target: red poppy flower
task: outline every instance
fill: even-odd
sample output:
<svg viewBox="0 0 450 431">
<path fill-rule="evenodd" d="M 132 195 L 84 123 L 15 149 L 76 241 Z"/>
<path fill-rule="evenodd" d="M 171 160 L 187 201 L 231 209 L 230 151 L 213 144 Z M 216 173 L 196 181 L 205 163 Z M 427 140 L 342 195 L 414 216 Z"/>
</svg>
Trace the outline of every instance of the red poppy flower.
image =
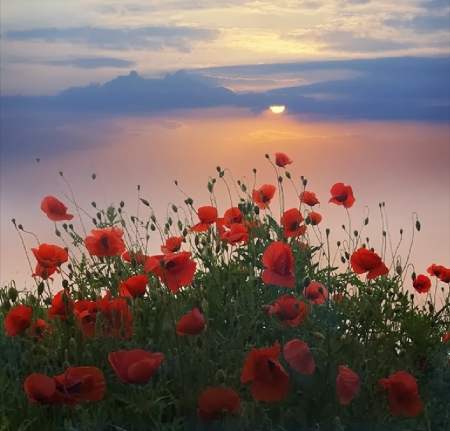
<svg viewBox="0 0 450 431">
<path fill-rule="evenodd" d="M 415 290 L 419 293 L 425 293 L 429 291 L 431 287 L 431 282 L 429 277 L 421 274 L 417 276 L 413 282 L 413 286 Z"/>
<path fill-rule="evenodd" d="M 89 253 L 94 256 L 103 257 L 121 255 L 125 250 L 125 244 L 122 238 L 123 236 L 123 231 L 121 228 L 113 227 L 108 227 L 98 230 L 91 230 L 92 235 L 85 238 L 84 243 Z"/>
<path fill-rule="evenodd" d="M 72 312 L 74 308 L 74 304 L 70 294 L 67 289 L 63 289 L 56 294 L 52 299 L 52 304 L 48 309 L 48 317 L 51 319 L 57 317 L 62 321 L 66 320 L 68 315 Z"/>
<path fill-rule="evenodd" d="M 394 416 L 398 416 L 402 414 L 407 417 L 417 417 L 423 410 L 423 404 L 419 394 L 417 382 L 412 375 L 405 371 L 399 371 L 388 378 L 380 379 L 378 383 L 386 389 L 388 393 L 390 413 Z"/>
<path fill-rule="evenodd" d="M 262 280 L 264 283 L 282 286 L 290 288 L 294 288 L 295 283 L 294 264 L 294 260 L 292 250 L 290 246 L 280 241 L 276 241 L 269 245 L 262 256 L 262 263 L 267 269 L 264 270 L 262 274 Z"/>
<path fill-rule="evenodd" d="M 322 217 L 319 213 L 311 211 L 308 215 L 310 220 L 311 225 L 317 225 L 322 221 Z"/>
<path fill-rule="evenodd" d="M 52 196 L 46 196 L 41 203 L 41 209 L 47 216 L 51 220 L 56 222 L 57 221 L 72 220 L 74 216 L 71 214 L 67 214 L 67 207 L 59 200 Z"/>
<path fill-rule="evenodd" d="M 127 251 L 122 254 L 122 259 L 131 264 L 132 260 L 141 265 L 145 265 L 146 261 L 146 260 L 150 257 L 141 253 Z"/>
<path fill-rule="evenodd" d="M 223 219 L 224 219 L 224 225 L 229 228 L 230 228 L 232 224 L 237 223 L 242 223 L 243 219 L 243 215 L 239 208 L 236 207 L 232 207 L 225 211 Z"/>
<path fill-rule="evenodd" d="M 183 236 L 180 236 L 176 237 L 170 237 L 166 240 L 164 245 L 160 247 L 162 253 L 164 254 L 173 253 L 179 251 L 181 247 L 184 238 Z"/>
<path fill-rule="evenodd" d="M 148 275 L 136 275 L 128 278 L 120 283 L 118 290 L 120 295 L 126 297 L 142 297 L 146 292 L 147 285 L 148 281 Z"/>
<path fill-rule="evenodd" d="M 300 212 L 297 208 L 293 208 L 285 211 L 281 218 L 281 224 L 283 227 L 283 233 L 285 238 L 301 236 L 306 232 L 307 227 L 301 224 L 304 220 L 304 219 Z"/>
<path fill-rule="evenodd" d="M 200 222 L 190 228 L 190 232 L 203 232 L 207 230 L 218 218 L 218 213 L 216 208 L 212 206 L 205 206 L 198 208 L 198 215 Z"/>
<path fill-rule="evenodd" d="M 97 367 L 86 366 L 82 367 L 70 367 L 66 369 L 64 373 L 54 377 L 57 392 L 62 393 L 62 404 L 71 405 L 75 405 L 81 402 L 95 402 L 99 401 L 104 397 L 105 389 L 105 382 L 103 372 Z"/>
<path fill-rule="evenodd" d="M 308 315 L 309 311 L 305 303 L 289 295 L 283 295 L 273 304 L 275 305 L 269 307 L 268 312 L 270 314 L 275 314 L 281 322 L 283 326 L 297 326 L 301 325 Z"/>
<path fill-rule="evenodd" d="M 31 249 L 39 264 L 41 266 L 45 268 L 57 268 L 62 264 L 68 261 L 68 252 L 64 249 L 58 246 L 54 245 L 45 244 L 41 244 L 38 249 L 34 248 Z"/>
<path fill-rule="evenodd" d="M 450 341 L 450 332 L 448 332 L 443 336 L 442 340 L 442 344 L 447 343 L 445 342 Z"/>
<path fill-rule="evenodd" d="M 339 373 L 336 379 L 336 389 L 340 402 L 340 404 L 345 405 L 350 404 L 353 399 L 356 395 L 360 389 L 360 379 L 358 375 L 353 371 L 345 366 L 341 365 L 339 367 Z"/>
<path fill-rule="evenodd" d="M 277 166 L 284 168 L 289 164 L 292 164 L 293 162 L 287 155 L 281 152 L 277 152 L 276 154 L 275 152 L 275 162 Z"/>
<path fill-rule="evenodd" d="M 124 298 L 117 298 L 110 300 L 110 291 L 107 291 L 104 297 L 97 301 L 97 305 L 100 309 L 102 316 L 106 321 L 103 330 L 103 334 L 111 336 L 120 339 L 124 338 L 128 339 L 132 337 L 133 333 L 133 317 L 126 301 Z"/>
<path fill-rule="evenodd" d="M 442 265 L 438 265 L 432 264 L 427 270 L 430 275 L 435 276 L 445 283 L 450 283 L 450 268 L 447 268 Z"/>
<path fill-rule="evenodd" d="M 181 286 L 187 286 L 192 282 L 195 272 L 197 263 L 190 258 L 191 254 L 190 252 L 182 252 L 178 253 L 169 253 L 165 255 L 161 255 L 151 256 L 147 261 L 145 265 L 145 269 L 147 272 L 151 272 L 158 276 L 161 280 L 173 293 L 177 293 Z"/>
<path fill-rule="evenodd" d="M 75 405 L 82 401 L 94 402 L 99 401 L 104 397 L 105 387 L 105 382 L 103 374 L 99 368 L 93 367 L 70 367 L 62 374 L 52 378 L 43 374 L 35 373 L 29 375 L 24 382 L 24 389 L 28 396 L 29 401 L 33 403 L 37 402 L 43 404 L 54 404 Z"/>
<path fill-rule="evenodd" d="M 266 209 L 270 204 L 274 196 L 276 190 L 276 186 L 265 184 L 259 189 L 253 190 L 252 195 L 254 203 L 261 209 Z"/>
<path fill-rule="evenodd" d="M 307 299 L 313 304 L 318 305 L 324 304 L 328 296 L 328 292 L 326 288 L 320 283 L 316 281 L 311 281 L 309 285 L 304 289 L 304 294 Z"/>
<path fill-rule="evenodd" d="M 188 335 L 196 335 L 203 331 L 205 327 L 205 318 L 200 312 L 198 308 L 194 308 L 192 311 L 186 314 L 179 319 L 176 325 L 176 333 L 181 336 Z"/>
<path fill-rule="evenodd" d="M 43 279 L 44 280 L 51 279 L 49 280 L 53 281 L 53 278 L 51 277 L 55 272 L 60 273 L 59 268 L 55 267 L 46 268 L 37 263 L 35 268 L 35 272 L 32 275 L 32 277 L 39 277 Z"/>
<path fill-rule="evenodd" d="M 16 336 L 22 333 L 31 326 L 31 320 L 32 308 L 24 305 L 18 305 L 10 310 L 6 315 L 4 323 L 6 331 L 9 336 Z"/>
<path fill-rule="evenodd" d="M 155 373 L 165 358 L 161 352 L 153 353 L 140 349 L 134 349 L 132 350 L 120 350 L 112 352 L 108 356 L 108 360 L 113 369 L 120 380 L 125 383 L 144 384 L 148 382 Z"/>
<path fill-rule="evenodd" d="M 74 311 L 77 318 L 78 319 L 76 323 L 79 328 L 83 333 L 84 336 L 95 336 L 96 332 L 95 326 L 96 322 L 97 314 L 100 310 L 100 305 L 96 303 L 98 302 L 86 300 L 80 300 L 75 302 L 74 303 Z"/>
<path fill-rule="evenodd" d="M 44 341 L 45 337 L 50 335 L 51 331 L 54 327 L 43 320 L 44 319 L 38 318 L 36 322 L 32 324 L 28 332 L 29 337 L 38 341 Z"/>
<path fill-rule="evenodd" d="M 283 350 L 283 354 L 286 360 L 289 364 L 291 368 L 298 372 L 302 374 L 308 375 L 313 373 L 315 369 L 315 362 L 313 357 L 308 346 L 304 341 L 298 339 L 294 339 L 285 344 Z"/>
<path fill-rule="evenodd" d="M 342 183 L 337 183 L 332 186 L 330 191 L 332 196 L 329 201 L 338 205 L 342 205 L 347 209 L 353 206 L 355 200 L 351 186 L 347 186 Z"/>
<path fill-rule="evenodd" d="M 56 392 L 56 384 L 53 378 L 43 374 L 37 373 L 32 374 L 28 375 L 24 383 L 24 389 L 28 396 L 28 400 L 32 403 L 51 404 L 56 403 L 57 401 L 55 396 Z"/>
<path fill-rule="evenodd" d="M 260 349 L 253 348 L 247 356 L 241 375 L 241 383 L 251 382 L 250 392 L 252 396 L 259 401 L 268 402 L 274 402 L 283 399 L 289 391 L 290 387 L 289 376 L 279 362 L 278 357 L 280 353 L 280 346 L 277 342 L 273 347 Z"/>
<path fill-rule="evenodd" d="M 249 234 L 247 228 L 241 224 L 235 223 L 231 225 L 230 229 L 226 231 L 220 236 L 220 240 L 224 240 L 228 242 L 228 244 L 233 245 L 242 242 L 248 242 Z"/>
<path fill-rule="evenodd" d="M 307 191 L 303 191 L 299 196 L 301 202 L 311 207 L 316 205 L 320 203 L 314 192 Z"/>
<path fill-rule="evenodd" d="M 367 272 L 367 279 L 372 279 L 378 276 L 384 275 L 388 274 L 389 271 L 385 264 L 382 261 L 380 256 L 372 251 L 365 248 L 361 247 L 352 254 L 350 261 L 353 271 L 357 274 L 362 274 Z"/>
<path fill-rule="evenodd" d="M 238 394 L 232 389 L 225 387 L 213 387 L 205 390 L 198 396 L 198 405 L 200 417 L 204 420 L 213 420 L 220 419 L 223 415 L 224 411 L 226 411 L 230 414 L 237 414 L 241 408 L 241 402 Z"/>
</svg>

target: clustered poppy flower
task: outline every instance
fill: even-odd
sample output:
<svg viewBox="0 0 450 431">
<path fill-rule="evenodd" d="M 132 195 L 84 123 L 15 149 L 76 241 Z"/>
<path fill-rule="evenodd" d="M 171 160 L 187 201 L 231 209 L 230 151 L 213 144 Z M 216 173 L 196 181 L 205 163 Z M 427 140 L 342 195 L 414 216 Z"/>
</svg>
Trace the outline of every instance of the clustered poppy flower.
<svg viewBox="0 0 450 431">
<path fill-rule="evenodd" d="M 283 214 L 281 218 L 280 222 L 283 227 L 283 234 L 285 238 L 296 237 L 304 235 L 307 229 L 306 225 L 301 224 L 304 220 L 303 216 L 297 208 L 291 208 L 293 209 L 286 210 Z"/>
<path fill-rule="evenodd" d="M 350 261 L 353 271 L 357 274 L 362 274 L 367 272 L 367 279 L 371 279 L 375 278 L 379 276 L 388 274 L 389 270 L 383 262 L 380 256 L 372 251 L 362 247 L 357 250 L 351 255 Z"/>
<path fill-rule="evenodd" d="M 192 232 L 203 232 L 207 230 L 213 223 L 215 223 L 218 218 L 218 213 L 216 208 L 212 206 L 204 206 L 198 208 L 197 214 L 200 221 L 189 229 Z"/>
<path fill-rule="evenodd" d="M 67 213 L 68 207 L 56 198 L 52 196 L 47 196 L 42 199 L 41 205 L 41 209 L 47 216 L 50 220 L 55 221 L 69 221 L 73 219 L 73 215 Z"/>
<path fill-rule="evenodd" d="M 105 389 L 105 381 L 102 371 L 96 367 L 68 367 L 65 372 L 52 378 L 44 374 L 36 373 L 30 374 L 26 379 L 24 383 L 24 390 L 28 394 L 28 398 L 31 403 L 52 404 L 75 405 L 81 402 L 95 402 L 99 401 L 104 397 Z"/>
<path fill-rule="evenodd" d="M 131 350 L 120 350 L 112 352 L 108 355 L 108 360 L 111 366 L 120 380 L 125 383 L 140 384 L 144 384 L 148 382 L 156 372 L 165 358 L 161 352 L 152 353 L 142 349 L 133 349 Z"/>
<path fill-rule="evenodd" d="M 359 376 L 353 371 L 347 367 L 343 365 L 339 365 L 339 371 L 338 375 L 336 379 L 336 389 L 340 402 L 340 404 L 345 405 L 350 404 L 351 402 L 359 391 L 361 385 Z"/>
<path fill-rule="evenodd" d="M 272 347 L 260 349 L 253 348 L 248 355 L 244 364 L 241 375 L 241 383 L 246 383 L 250 382 L 250 391 L 252 396 L 256 399 L 263 402 L 274 402 L 283 399 L 288 393 L 290 389 L 290 384 L 289 377 L 278 359 L 280 352 L 280 345 L 277 343 Z"/>
<path fill-rule="evenodd" d="M 308 315 L 309 311 L 305 303 L 289 295 L 284 295 L 274 302 L 274 305 L 268 308 L 268 314 L 275 314 L 280 321 L 283 326 L 297 326 L 301 325 Z"/>
<path fill-rule="evenodd" d="M 275 152 L 275 162 L 278 167 L 280 167 L 285 168 L 287 164 L 292 164 L 293 162 L 286 154 L 281 152 L 277 152 L 276 154 Z"/>
<path fill-rule="evenodd" d="M 435 276 L 442 281 L 446 283 L 450 283 L 450 268 L 444 267 L 446 266 L 433 264 L 427 269 L 427 271 L 430 275 Z"/>
<path fill-rule="evenodd" d="M 241 211 L 238 207 L 231 207 L 225 211 L 223 219 L 225 221 L 223 222 L 224 226 L 230 228 L 233 224 L 238 223 L 242 223 L 243 221 L 243 215 Z"/>
<path fill-rule="evenodd" d="M 44 341 L 45 337 L 50 335 L 53 328 L 53 326 L 49 324 L 43 319 L 39 318 L 30 327 L 28 333 L 29 337 L 38 341 Z"/>
<path fill-rule="evenodd" d="M 308 375 L 312 374 L 315 370 L 315 361 L 306 342 L 298 339 L 294 339 L 286 343 L 283 349 L 283 355 L 286 360 L 291 368 L 296 371 L 302 374 Z"/>
<path fill-rule="evenodd" d="M 241 242 L 247 243 L 249 236 L 248 229 L 244 225 L 237 223 L 233 223 L 229 229 L 224 231 L 220 236 L 219 240 L 223 240 L 231 245 L 235 245 Z"/>
<path fill-rule="evenodd" d="M 450 341 L 450 332 L 447 332 L 442 338 L 442 344 L 444 344 L 448 341 Z"/>
<path fill-rule="evenodd" d="M 148 258 L 145 265 L 145 270 L 158 276 L 163 283 L 174 293 L 177 293 L 182 286 L 186 286 L 192 283 L 193 277 L 196 270 L 197 263 L 191 259 L 191 252 L 180 252 L 178 253 L 170 253 L 163 255 L 156 255 Z"/>
<path fill-rule="evenodd" d="M 311 281 L 308 286 L 304 290 L 304 295 L 312 304 L 319 305 L 324 304 L 328 296 L 328 291 L 325 286 L 320 283 L 316 281 Z"/>
<path fill-rule="evenodd" d="M 48 317 L 51 319 L 58 317 L 60 320 L 65 321 L 70 313 L 71 314 L 74 309 L 74 303 L 68 289 L 64 289 L 60 291 L 52 298 L 51 305 L 48 309 Z"/>
<path fill-rule="evenodd" d="M 16 336 L 24 332 L 30 327 L 31 323 L 32 308 L 24 305 L 18 305 L 11 309 L 6 315 L 4 323 L 6 331 L 9 336 Z"/>
<path fill-rule="evenodd" d="M 320 203 L 314 192 L 307 191 L 303 191 L 299 196 L 301 202 L 311 207 L 316 205 Z"/>
<path fill-rule="evenodd" d="M 106 227 L 101 229 L 91 231 L 92 235 L 85 238 L 84 243 L 89 253 L 94 256 L 103 257 L 121 255 L 125 252 L 125 244 L 123 240 L 123 231 L 121 228 L 113 227 Z"/>
<path fill-rule="evenodd" d="M 347 209 L 353 206 L 355 200 L 351 186 L 347 186 L 342 183 L 337 183 L 332 186 L 330 191 L 332 196 L 329 201 L 329 202 L 344 206 Z"/>
<path fill-rule="evenodd" d="M 181 336 L 188 335 L 196 335 L 203 331 L 205 327 L 205 318 L 200 312 L 198 308 L 194 308 L 193 310 L 181 317 L 178 321 L 176 325 L 176 333 Z"/>
<path fill-rule="evenodd" d="M 319 224 L 322 220 L 322 218 L 321 214 L 317 213 L 318 212 L 311 211 L 308 215 L 310 223 L 310 224 L 314 226 Z"/>
<path fill-rule="evenodd" d="M 182 241 L 183 243 L 184 237 L 182 236 L 174 236 L 166 239 L 165 244 L 160 247 L 162 253 L 165 254 L 177 252 L 181 249 Z"/>
<path fill-rule="evenodd" d="M 32 248 L 31 250 L 37 260 L 39 265 L 43 268 L 51 269 L 55 269 L 59 267 L 64 263 L 68 261 L 68 252 L 64 249 L 58 246 L 43 243 L 37 248 Z M 39 271 L 39 269 L 36 270 Z"/>
<path fill-rule="evenodd" d="M 429 291 L 431 287 L 431 282 L 429 277 L 425 275 L 421 274 L 420 273 L 413 281 L 413 286 L 415 290 L 419 293 L 425 293 Z"/>
<path fill-rule="evenodd" d="M 122 259 L 126 261 L 126 262 L 130 264 L 133 262 L 133 264 L 145 265 L 146 261 L 150 257 L 142 253 L 136 252 L 125 251 L 122 255 Z"/>
<path fill-rule="evenodd" d="M 398 416 L 402 414 L 407 417 L 415 417 L 421 414 L 423 410 L 423 404 L 419 394 L 417 382 L 411 374 L 405 371 L 399 371 L 387 378 L 383 378 L 378 381 L 379 384 L 387 390 L 389 402 L 389 410 L 393 416 Z"/>
<path fill-rule="evenodd" d="M 284 243 L 280 241 L 275 241 L 267 247 L 262 257 L 262 262 L 266 269 L 262 272 L 262 280 L 264 283 L 292 288 L 294 288 L 295 283 L 294 264 L 294 260 L 292 250 L 289 244 Z"/>
<path fill-rule="evenodd" d="M 147 285 L 148 281 L 148 275 L 135 275 L 128 278 L 120 283 L 118 288 L 120 296 L 129 297 L 142 297 L 146 292 Z"/>
<path fill-rule="evenodd" d="M 205 390 L 199 395 L 197 403 L 198 403 L 199 415 L 204 420 L 216 420 L 221 418 L 225 411 L 230 414 L 238 414 L 241 408 L 241 402 L 237 392 L 229 388 L 221 386 L 223 387 L 212 387 Z"/>
<path fill-rule="evenodd" d="M 264 184 L 259 189 L 253 190 L 252 195 L 254 203 L 261 209 L 267 209 L 270 204 L 274 196 L 276 189 L 276 187 L 272 185 Z"/>
</svg>

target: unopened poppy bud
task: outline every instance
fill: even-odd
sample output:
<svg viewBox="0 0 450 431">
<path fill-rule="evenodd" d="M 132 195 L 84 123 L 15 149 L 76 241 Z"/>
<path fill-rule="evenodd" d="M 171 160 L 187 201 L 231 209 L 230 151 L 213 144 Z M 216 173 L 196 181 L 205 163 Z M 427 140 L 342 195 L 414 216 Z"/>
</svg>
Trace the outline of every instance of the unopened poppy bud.
<svg viewBox="0 0 450 431">
<path fill-rule="evenodd" d="M 305 276 L 302 282 L 304 287 L 308 287 L 310 285 L 311 281 L 310 277 L 306 276 L 306 278 Z"/>
<path fill-rule="evenodd" d="M 364 221 L 364 225 L 368 225 L 369 222 L 369 218 L 367 216 Z"/>
<path fill-rule="evenodd" d="M 23 230 L 23 228 L 22 224 L 20 224 L 17 226 L 19 230 Z"/>
<path fill-rule="evenodd" d="M 419 220 L 417 220 L 415 224 L 415 226 L 418 232 L 419 231 L 421 230 L 421 224 Z"/>
<path fill-rule="evenodd" d="M 65 290 L 66 289 L 69 287 L 69 283 L 68 280 L 64 279 L 62 282 L 62 286 Z"/>
<path fill-rule="evenodd" d="M 348 252 L 346 251 L 345 250 L 344 255 L 347 261 L 348 260 L 350 259 L 350 256 Z"/>
<path fill-rule="evenodd" d="M 156 226 L 152 223 L 150 226 L 150 230 L 153 231 L 157 230 L 156 229 Z"/>
<path fill-rule="evenodd" d="M 221 167 L 220 166 L 216 166 L 216 168 L 217 172 L 221 172 Z"/>
<path fill-rule="evenodd" d="M 344 263 L 346 262 L 346 260 L 344 256 L 341 256 L 341 262 Z"/>
<path fill-rule="evenodd" d="M 316 339 L 321 340 L 325 340 L 325 336 L 322 333 L 318 332 L 312 332 L 312 334 Z"/>
<path fill-rule="evenodd" d="M 413 301 L 415 296 L 414 293 L 411 293 L 410 296 L 410 300 Z"/>
<path fill-rule="evenodd" d="M 145 206 L 149 207 L 150 205 L 148 201 L 149 200 L 143 199 L 145 198 L 140 198 L 140 200 Z"/>
<path fill-rule="evenodd" d="M 354 230 L 354 235 L 356 238 L 359 234 L 357 230 Z"/>
<path fill-rule="evenodd" d="M 330 230 L 328 227 L 325 232 L 327 237 L 328 236 L 330 235 Z"/>
<path fill-rule="evenodd" d="M 200 243 L 204 246 L 206 246 L 208 242 L 207 241 L 205 237 L 202 237 L 200 242 L 202 242 Z"/>
<path fill-rule="evenodd" d="M 269 154 L 266 153 L 265 156 L 266 159 L 269 159 L 270 158 Z"/>
<path fill-rule="evenodd" d="M 69 368 L 70 366 L 70 362 L 66 360 L 62 363 L 62 368 L 65 369 Z"/>
<path fill-rule="evenodd" d="M 278 178 L 278 182 L 281 183 L 283 182 L 283 177 L 279 176 Z"/>
<path fill-rule="evenodd" d="M 223 177 L 225 173 L 226 172 L 222 171 L 220 172 L 219 173 L 219 178 L 223 178 Z"/>
<path fill-rule="evenodd" d="M 219 369 L 216 373 L 215 377 L 220 384 L 222 384 L 224 383 L 226 379 L 226 375 L 224 371 L 225 370 Z"/>
<path fill-rule="evenodd" d="M 433 313 L 435 309 L 434 305 L 431 303 L 427 304 L 429 305 L 429 309 L 430 313 Z"/>
<path fill-rule="evenodd" d="M 188 205 L 191 205 L 192 206 L 194 202 L 195 201 L 191 198 L 188 198 L 187 201 Z"/>
<path fill-rule="evenodd" d="M 414 281 L 417 277 L 416 273 L 414 271 L 411 276 L 412 280 Z"/>
<path fill-rule="evenodd" d="M 337 241 L 337 246 L 340 247 L 341 243 L 340 241 Z"/>
<path fill-rule="evenodd" d="M 95 225 L 97 225 L 97 220 L 94 218 L 92 218 L 92 223 Z"/>
<path fill-rule="evenodd" d="M 62 224 L 63 229 L 67 231 L 68 227 L 69 226 L 65 223 Z"/>
<path fill-rule="evenodd" d="M 305 188 L 308 182 L 308 180 L 306 178 L 302 178 L 302 184 Z"/>
<path fill-rule="evenodd" d="M 86 350 L 84 350 L 82 354 L 82 358 L 85 363 L 92 363 L 92 353 L 90 351 Z"/>
<path fill-rule="evenodd" d="M 290 172 L 286 171 L 285 174 L 285 176 L 289 179 L 291 179 L 291 175 Z"/>
<path fill-rule="evenodd" d="M 244 192 L 248 191 L 247 190 L 247 188 L 245 184 L 241 184 L 241 190 Z"/>
<path fill-rule="evenodd" d="M 4 311 L 9 311 L 11 308 L 11 304 L 8 299 L 3 302 L 3 308 L 6 310 Z"/>
<path fill-rule="evenodd" d="M 255 206 L 254 209 L 254 213 L 257 215 L 259 215 L 260 211 L 260 208 L 257 206 Z"/>
<path fill-rule="evenodd" d="M 403 235 L 403 229 L 400 229 L 400 235 Z"/>
<path fill-rule="evenodd" d="M 45 285 L 43 281 L 41 281 L 38 286 L 37 290 L 38 296 L 41 296 L 43 294 L 45 287 Z"/>
<path fill-rule="evenodd" d="M 8 295 L 10 300 L 14 303 L 16 300 L 18 296 L 18 292 L 14 287 L 10 287 L 8 291 Z"/>
<path fill-rule="evenodd" d="M 69 298 L 66 291 L 64 291 L 61 296 L 62 301 L 66 307 L 68 306 L 69 302 Z"/>
<path fill-rule="evenodd" d="M 342 342 L 345 342 L 347 338 L 347 335 L 346 334 L 342 334 L 340 338 L 341 343 Z"/>
<path fill-rule="evenodd" d="M 397 265 L 396 268 L 396 273 L 399 275 L 401 275 L 403 271 L 402 267 L 399 265 Z"/>
<path fill-rule="evenodd" d="M 69 346 L 72 351 L 76 351 L 77 347 L 77 345 L 76 341 L 72 336 L 69 341 Z"/>
<path fill-rule="evenodd" d="M 14 225 L 16 226 L 16 221 L 14 217 L 12 220 L 11 220 Z"/>
</svg>

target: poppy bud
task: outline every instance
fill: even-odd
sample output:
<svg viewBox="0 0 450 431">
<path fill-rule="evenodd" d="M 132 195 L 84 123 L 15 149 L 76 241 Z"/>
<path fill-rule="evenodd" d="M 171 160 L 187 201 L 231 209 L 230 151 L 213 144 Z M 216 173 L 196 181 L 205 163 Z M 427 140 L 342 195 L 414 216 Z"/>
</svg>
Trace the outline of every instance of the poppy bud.
<svg viewBox="0 0 450 431">
<path fill-rule="evenodd" d="M 194 202 L 195 201 L 191 198 L 187 198 L 187 204 L 192 206 Z"/>
<path fill-rule="evenodd" d="M 150 226 L 150 230 L 153 231 L 157 230 L 156 229 L 156 226 L 152 223 Z"/>
<path fill-rule="evenodd" d="M 340 247 L 341 243 L 341 241 L 337 241 L 337 246 Z"/>
<path fill-rule="evenodd" d="M 16 227 L 18 227 L 18 229 L 23 230 L 23 228 L 22 224 L 20 224 Z"/>
<path fill-rule="evenodd" d="M 404 234 L 403 233 L 403 229 L 400 229 L 400 235 Z"/>
<path fill-rule="evenodd" d="M 367 216 L 364 221 L 364 225 L 368 225 L 369 222 L 369 218 Z"/>
<path fill-rule="evenodd" d="M 325 340 L 325 336 L 319 332 L 312 332 L 312 334 L 316 339 L 321 340 Z"/>
<path fill-rule="evenodd" d="M 11 308 L 11 302 L 10 304 L 9 300 L 5 300 L 3 303 L 3 309 L 4 307 L 5 311 L 9 311 Z"/>
<path fill-rule="evenodd" d="M 302 178 L 302 184 L 305 188 L 306 187 L 308 180 L 306 178 Z"/>
<path fill-rule="evenodd" d="M 260 211 L 260 208 L 257 206 L 255 206 L 254 209 L 254 213 L 257 215 L 259 215 Z"/>
<path fill-rule="evenodd" d="M 303 285 L 304 287 L 308 287 L 310 285 L 311 281 L 311 280 L 307 275 L 303 280 Z"/>
<path fill-rule="evenodd" d="M 350 256 L 348 252 L 346 250 L 344 253 L 346 260 L 349 260 L 350 258 Z"/>
<path fill-rule="evenodd" d="M 65 290 L 66 289 L 69 287 L 69 283 L 68 280 L 64 279 L 62 282 L 62 286 Z"/>
<path fill-rule="evenodd" d="M 140 198 L 140 200 L 145 206 L 149 207 L 150 205 L 148 201 L 149 200 L 143 199 L 145 198 Z"/>
<path fill-rule="evenodd" d="M 70 365 L 69 361 L 65 360 L 62 364 L 62 368 L 65 369 L 69 368 L 70 366 Z"/>
<path fill-rule="evenodd" d="M 269 154 L 266 153 L 265 156 L 266 159 L 269 159 Z"/>
<path fill-rule="evenodd" d="M 69 226 L 65 223 L 62 224 L 63 229 L 67 231 L 68 227 Z"/>
<path fill-rule="evenodd" d="M 69 341 L 69 346 L 72 351 L 76 351 L 77 347 L 77 345 L 76 341 L 72 336 Z"/>
<path fill-rule="evenodd" d="M 10 287 L 8 291 L 8 295 L 10 300 L 14 303 L 17 299 L 18 295 L 18 291 L 13 287 Z"/>
<path fill-rule="evenodd" d="M 342 334 L 340 338 L 341 343 L 342 342 L 345 342 L 347 338 L 347 335 L 346 334 Z"/>
<path fill-rule="evenodd" d="M 414 281 L 417 277 L 415 272 L 413 272 L 411 276 L 412 280 Z"/>
<path fill-rule="evenodd" d="M 92 223 L 95 225 L 97 225 L 97 220 L 94 218 L 92 218 Z"/>
<path fill-rule="evenodd" d="M 418 232 L 419 231 L 421 230 L 421 224 L 418 219 L 415 224 L 415 226 Z"/>
<path fill-rule="evenodd" d="M 41 296 L 42 295 L 44 291 L 45 285 L 43 281 L 41 281 L 38 286 L 37 290 L 38 296 Z"/>
<path fill-rule="evenodd" d="M 291 175 L 290 174 L 287 170 L 285 173 L 285 174 L 288 179 L 291 179 Z"/>
<path fill-rule="evenodd" d="M 328 235 L 329 237 L 330 231 L 330 230 L 328 227 L 325 232 L 327 237 Z"/>
<path fill-rule="evenodd" d="M 344 256 L 341 256 L 341 262 L 344 263 L 346 262 L 346 260 Z"/>
<path fill-rule="evenodd" d="M 399 275 L 401 275 L 403 271 L 402 267 L 400 266 L 402 265 L 397 265 L 395 271 L 396 269 L 396 273 Z"/>
<path fill-rule="evenodd" d="M 182 235 L 185 236 L 189 233 L 188 232 L 187 228 L 184 228 L 182 232 Z"/>
<path fill-rule="evenodd" d="M 222 384 L 224 383 L 226 379 L 226 375 L 224 371 L 221 369 L 220 369 L 216 372 L 215 377 L 220 384 Z"/>
<path fill-rule="evenodd" d="M 281 183 L 282 183 L 283 179 L 283 177 L 279 176 L 278 178 L 278 182 Z"/>
<path fill-rule="evenodd" d="M 216 168 L 217 172 L 221 172 L 221 167 L 220 166 L 216 166 Z"/>
</svg>

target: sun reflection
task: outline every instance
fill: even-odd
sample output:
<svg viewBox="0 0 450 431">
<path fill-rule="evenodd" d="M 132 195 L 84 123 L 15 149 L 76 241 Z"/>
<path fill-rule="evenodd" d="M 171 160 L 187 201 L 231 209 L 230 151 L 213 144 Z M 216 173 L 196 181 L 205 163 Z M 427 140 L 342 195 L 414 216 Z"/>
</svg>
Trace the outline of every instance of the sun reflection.
<svg viewBox="0 0 450 431">
<path fill-rule="evenodd" d="M 275 114 L 280 114 L 284 112 L 285 110 L 285 106 L 283 105 L 273 105 L 271 106 L 270 107 L 270 111 Z"/>
</svg>

